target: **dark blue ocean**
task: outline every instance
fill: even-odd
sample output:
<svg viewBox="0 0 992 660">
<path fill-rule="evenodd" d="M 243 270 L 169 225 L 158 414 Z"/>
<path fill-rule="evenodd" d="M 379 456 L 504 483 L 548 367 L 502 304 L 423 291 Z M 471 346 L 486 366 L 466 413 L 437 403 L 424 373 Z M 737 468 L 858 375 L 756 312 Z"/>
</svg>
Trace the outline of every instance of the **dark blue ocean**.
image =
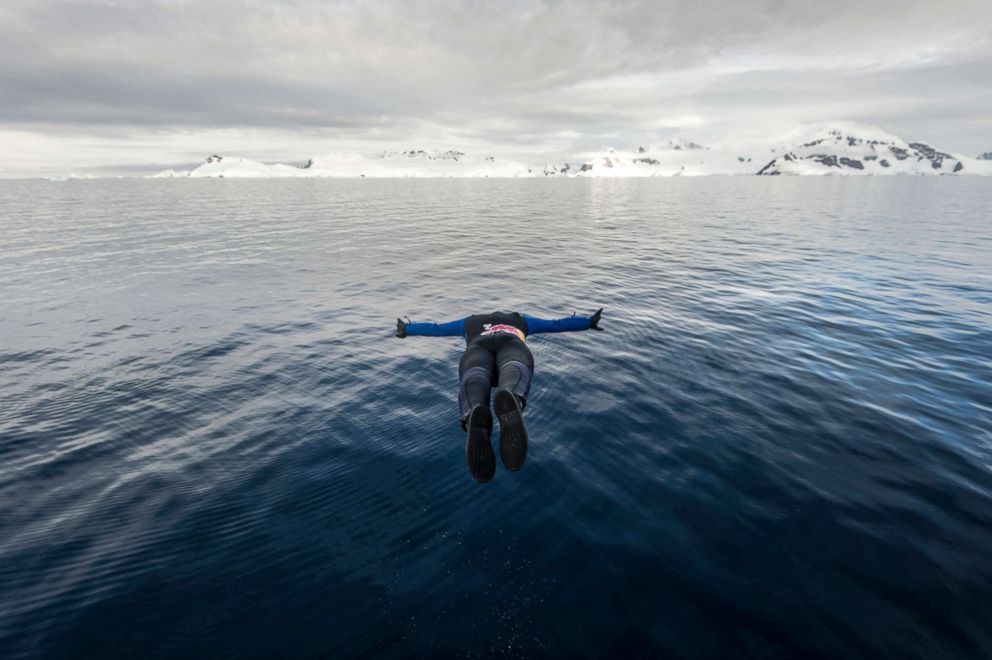
<svg viewBox="0 0 992 660">
<path fill-rule="evenodd" d="M 652 180 L 4 181 L 0 191 L 0 658 L 13 658 L 800 657 L 989 658 L 992 647 L 992 178 L 720 178 Z M 394 338 L 396 316 L 444 322 L 484 311 L 513 310 L 548 318 L 601 308 L 605 331 L 531 336 L 537 369 L 527 408 L 531 452 L 520 473 L 499 468 L 492 484 L 476 484 L 467 471 L 456 402 L 460 338 Z"/>
</svg>

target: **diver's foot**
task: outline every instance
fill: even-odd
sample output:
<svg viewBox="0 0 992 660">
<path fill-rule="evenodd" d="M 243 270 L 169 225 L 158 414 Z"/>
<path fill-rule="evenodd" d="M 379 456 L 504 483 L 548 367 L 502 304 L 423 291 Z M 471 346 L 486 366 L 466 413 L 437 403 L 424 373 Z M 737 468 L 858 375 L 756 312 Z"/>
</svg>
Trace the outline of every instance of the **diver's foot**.
<svg viewBox="0 0 992 660">
<path fill-rule="evenodd" d="M 528 437 L 522 414 L 522 408 L 516 396 L 508 390 L 501 389 L 496 392 L 493 406 L 500 425 L 500 435 L 499 439 L 500 455 L 505 466 L 510 470 L 519 470 L 523 465 L 526 458 L 528 443 Z"/>
<path fill-rule="evenodd" d="M 493 426 L 492 415 L 487 405 L 480 405 L 473 407 L 467 420 L 466 458 L 469 469 L 474 479 L 479 482 L 485 483 L 493 479 L 496 465 L 495 456 L 491 441 L 491 434 Z"/>
</svg>

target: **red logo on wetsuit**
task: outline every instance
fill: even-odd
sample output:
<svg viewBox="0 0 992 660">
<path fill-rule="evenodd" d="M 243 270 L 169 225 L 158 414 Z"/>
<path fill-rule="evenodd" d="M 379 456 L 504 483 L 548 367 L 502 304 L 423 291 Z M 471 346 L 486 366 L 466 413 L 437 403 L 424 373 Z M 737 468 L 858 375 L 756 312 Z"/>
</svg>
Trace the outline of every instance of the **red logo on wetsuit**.
<svg viewBox="0 0 992 660">
<path fill-rule="evenodd" d="M 519 329 L 513 326 L 505 324 L 498 324 L 494 325 L 488 323 L 483 325 L 484 329 L 481 335 L 484 336 L 503 333 L 512 334 L 523 340 L 525 339 L 524 333 Z"/>
</svg>

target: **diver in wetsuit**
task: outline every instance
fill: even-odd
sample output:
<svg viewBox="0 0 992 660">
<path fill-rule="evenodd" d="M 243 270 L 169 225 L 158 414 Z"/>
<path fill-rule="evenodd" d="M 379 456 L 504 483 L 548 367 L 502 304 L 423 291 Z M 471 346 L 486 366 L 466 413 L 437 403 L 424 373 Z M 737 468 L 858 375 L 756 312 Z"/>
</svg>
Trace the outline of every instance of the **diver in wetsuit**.
<svg viewBox="0 0 992 660">
<path fill-rule="evenodd" d="M 492 415 L 489 408 L 491 387 L 499 388 L 492 403 L 500 424 L 500 455 L 505 466 L 511 470 L 520 470 L 527 455 L 527 433 L 522 416 L 534 369 L 533 356 L 523 340 L 530 334 L 599 329 L 602 307 L 589 317 L 572 316 L 560 319 L 549 320 L 508 312 L 475 315 L 447 323 L 415 323 L 397 318 L 396 336 L 402 338 L 409 336 L 465 336 L 466 348 L 459 365 L 459 402 L 462 428 L 467 431 L 466 456 L 470 472 L 476 480 L 483 483 L 491 480 L 495 472 L 495 457 L 490 440 L 493 424 Z"/>
</svg>

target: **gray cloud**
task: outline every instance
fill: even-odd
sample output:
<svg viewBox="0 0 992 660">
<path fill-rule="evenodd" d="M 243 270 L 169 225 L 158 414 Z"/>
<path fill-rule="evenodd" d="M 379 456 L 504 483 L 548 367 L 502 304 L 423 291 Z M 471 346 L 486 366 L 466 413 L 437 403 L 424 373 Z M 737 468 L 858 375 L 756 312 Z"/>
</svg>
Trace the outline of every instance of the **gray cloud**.
<svg viewBox="0 0 992 660">
<path fill-rule="evenodd" d="M 964 0 L 953 2 L 838 0 L 831 2 L 752 0 L 695 3 L 646 1 L 590 2 L 347 2 L 219 0 L 207 3 L 184 0 L 131 1 L 7 0 L 0 9 L 0 130 L 44 135 L 85 134 L 126 141 L 138 134 L 194 135 L 225 129 L 269 137 L 241 149 L 266 153 L 295 134 L 322 145 L 467 140 L 475 144 L 524 144 L 563 151 L 601 146 L 603 140 L 639 142 L 686 131 L 715 140 L 742 131 L 772 130 L 793 123 L 842 118 L 879 123 L 893 132 L 912 129 L 913 136 L 967 152 L 992 148 L 988 119 L 992 103 L 987 72 L 992 61 L 992 2 Z"/>
</svg>

